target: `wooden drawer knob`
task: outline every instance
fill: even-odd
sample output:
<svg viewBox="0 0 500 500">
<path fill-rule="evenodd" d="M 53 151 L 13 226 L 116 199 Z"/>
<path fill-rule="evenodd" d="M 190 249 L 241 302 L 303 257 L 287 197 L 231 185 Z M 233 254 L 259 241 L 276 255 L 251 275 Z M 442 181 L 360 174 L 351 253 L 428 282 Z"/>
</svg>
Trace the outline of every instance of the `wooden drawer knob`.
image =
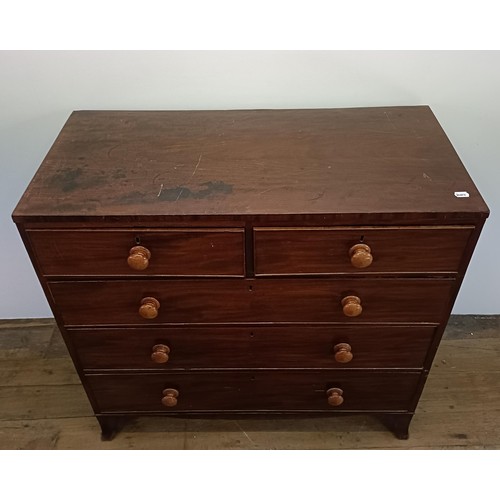
<svg viewBox="0 0 500 500">
<path fill-rule="evenodd" d="M 343 391 L 342 389 L 338 388 L 331 388 L 327 390 L 328 402 L 328 404 L 332 406 L 339 406 L 344 402 L 344 398 L 342 397 Z"/>
<path fill-rule="evenodd" d="M 161 401 L 163 405 L 168 407 L 172 407 L 177 405 L 177 399 L 179 395 L 179 393 L 176 389 L 168 388 L 163 390 L 162 395 L 163 393 L 163 397 Z"/>
<path fill-rule="evenodd" d="M 130 268 L 134 270 L 140 271 L 144 270 L 148 267 L 151 256 L 151 252 L 146 248 L 142 246 L 135 246 L 130 249 L 128 259 L 127 257 L 127 262 Z"/>
<path fill-rule="evenodd" d="M 373 257 L 369 246 L 365 244 L 356 244 L 350 248 L 349 253 L 351 263 L 354 267 L 359 268 L 365 268 L 371 265 L 373 261 Z"/>
<path fill-rule="evenodd" d="M 141 304 L 139 310 L 140 316 L 146 319 L 155 319 L 158 315 L 158 309 L 160 308 L 160 304 L 158 300 L 152 297 L 146 297 L 141 300 Z"/>
<path fill-rule="evenodd" d="M 361 299 L 356 296 L 347 296 L 342 299 L 341 303 L 344 315 L 350 317 L 354 317 L 359 316 L 362 312 Z"/>
<path fill-rule="evenodd" d="M 152 350 L 151 359 L 154 363 L 160 364 L 167 363 L 169 359 L 170 348 L 167 346 L 163 344 L 158 344 L 153 346 Z"/>
<path fill-rule="evenodd" d="M 353 359 L 353 355 L 351 351 L 351 346 L 346 343 L 339 343 L 334 346 L 335 360 L 340 363 L 349 363 Z"/>
</svg>

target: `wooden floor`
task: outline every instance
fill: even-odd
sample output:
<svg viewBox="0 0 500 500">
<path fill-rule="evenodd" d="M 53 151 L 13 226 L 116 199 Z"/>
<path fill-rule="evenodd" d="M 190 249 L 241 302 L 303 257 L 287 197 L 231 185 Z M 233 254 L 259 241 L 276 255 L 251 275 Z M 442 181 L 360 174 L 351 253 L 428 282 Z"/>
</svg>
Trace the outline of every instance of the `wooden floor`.
<svg viewBox="0 0 500 500">
<path fill-rule="evenodd" d="M 376 418 L 360 415 L 335 418 L 250 420 L 246 419 L 216 420 L 143 417 L 130 421 L 112 442 L 101 442 L 99 428 L 57 328 L 52 320 L 0 320 L 0 449 L 341 449 L 500 449 L 500 316 L 452 316 L 410 429 L 410 440 L 398 441 Z"/>
</svg>

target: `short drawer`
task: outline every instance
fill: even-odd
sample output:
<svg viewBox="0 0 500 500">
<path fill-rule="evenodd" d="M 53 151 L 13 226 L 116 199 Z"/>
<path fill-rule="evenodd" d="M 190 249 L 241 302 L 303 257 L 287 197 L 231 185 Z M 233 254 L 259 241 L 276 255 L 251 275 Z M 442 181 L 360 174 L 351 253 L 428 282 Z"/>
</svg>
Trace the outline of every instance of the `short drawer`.
<svg viewBox="0 0 500 500">
<path fill-rule="evenodd" d="M 193 324 L 200 323 L 307 322 L 429 322 L 438 323 L 443 320 L 449 304 L 455 281 L 451 279 L 350 279 L 327 280 L 315 279 L 218 280 L 207 279 L 203 280 L 147 280 L 83 281 L 79 282 L 63 281 L 49 282 L 49 288 L 65 326 L 106 325 L 148 325 L 171 323 Z M 156 316 L 149 319 L 141 317 L 144 306 L 156 311 Z"/>
<path fill-rule="evenodd" d="M 69 330 L 84 369 L 154 369 L 175 370 L 233 368 L 422 368 L 435 328 L 428 326 L 365 326 L 307 326 L 257 327 L 139 328 L 120 328 Z"/>
<path fill-rule="evenodd" d="M 171 276 L 244 276 L 244 229 L 230 228 L 228 229 L 204 229 L 117 230 L 26 230 L 42 272 L 46 276 L 70 275 L 75 276 L 158 275 Z"/>
<path fill-rule="evenodd" d="M 371 227 L 344 229 L 330 228 L 254 228 L 255 268 L 256 275 L 332 274 L 341 273 L 456 273 L 459 269 L 463 253 L 472 231 L 473 226 L 447 227 L 422 227 L 418 228 L 398 227 L 389 228 Z"/>
<path fill-rule="evenodd" d="M 119 375 L 87 375 L 86 379 L 94 395 L 101 412 L 132 412 L 235 411 L 295 411 L 308 410 L 329 412 L 339 410 L 406 410 L 410 407 L 421 373 L 373 373 L 367 374 L 352 372 L 346 373 L 323 371 L 290 371 L 263 371 L 232 371 L 206 373 Z M 337 406 L 329 405 L 328 398 L 328 389 L 341 389 L 343 401 L 336 399 Z M 169 388 L 177 392 L 166 392 Z"/>
</svg>

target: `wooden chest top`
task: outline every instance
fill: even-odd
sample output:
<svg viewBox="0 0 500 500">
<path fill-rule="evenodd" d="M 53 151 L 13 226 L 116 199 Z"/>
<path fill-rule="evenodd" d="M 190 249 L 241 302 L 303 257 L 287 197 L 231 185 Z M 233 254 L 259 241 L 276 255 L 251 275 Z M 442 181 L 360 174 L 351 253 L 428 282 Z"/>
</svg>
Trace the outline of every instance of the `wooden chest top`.
<svg viewBox="0 0 500 500">
<path fill-rule="evenodd" d="M 173 221 L 182 218 L 257 218 L 262 215 L 283 215 L 301 220 L 308 215 L 324 215 L 326 223 L 337 224 L 408 222 L 473 222 L 488 215 L 488 209 L 429 106 L 334 109 L 219 111 L 75 111 L 71 115 L 13 213 L 14 221 L 114 221 L 118 220 Z M 455 192 L 467 192 L 469 197 L 456 197 Z"/>
</svg>

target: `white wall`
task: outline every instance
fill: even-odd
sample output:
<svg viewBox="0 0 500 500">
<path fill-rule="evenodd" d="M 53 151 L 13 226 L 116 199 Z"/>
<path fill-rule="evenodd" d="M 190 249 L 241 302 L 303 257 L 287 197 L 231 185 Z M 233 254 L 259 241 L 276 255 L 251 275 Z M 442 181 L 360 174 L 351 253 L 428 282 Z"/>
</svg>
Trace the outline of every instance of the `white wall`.
<svg viewBox="0 0 500 500">
<path fill-rule="evenodd" d="M 500 201 L 498 196 L 500 176 L 500 52 L 343 52 L 329 51 L 307 52 L 169 52 L 34 52 L 0 52 L 0 169 L 1 174 L 0 221 L 2 240 L 2 256 L 0 260 L 0 318 L 43 317 L 51 315 L 10 215 L 14 207 L 69 114 L 73 109 L 203 109 L 344 107 L 427 104 L 431 106 L 492 211 L 484 230 L 455 307 L 454 313 L 492 314 L 500 313 L 500 267 L 497 253 L 500 248 Z"/>
</svg>

